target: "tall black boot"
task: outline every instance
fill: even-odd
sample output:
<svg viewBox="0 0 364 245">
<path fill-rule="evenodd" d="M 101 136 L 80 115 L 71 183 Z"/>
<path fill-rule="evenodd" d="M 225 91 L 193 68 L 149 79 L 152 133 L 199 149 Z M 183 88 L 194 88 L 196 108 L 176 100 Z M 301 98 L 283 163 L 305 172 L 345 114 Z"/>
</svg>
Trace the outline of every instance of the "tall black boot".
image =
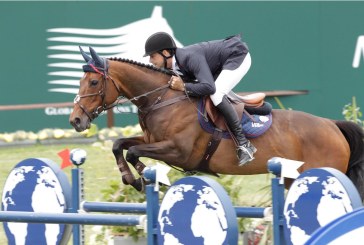
<svg viewBox="0 0 364 245">
<path fill-rule="evenodd" d="M 226 96 L 224 96 L 221 103 L 216 106 L 218 110 L 222 113 L 230 130 L 234 135 L 237 141 L 238 146 L 237 147 L 237 154 L 239 161 L 239 167 L 250 161 L 254 159 L 253 155 L 257 150 L 250 142 L 245 136 L 243 132 L 241 123 L 239 118 L 235 110 Z"/>
</svg>

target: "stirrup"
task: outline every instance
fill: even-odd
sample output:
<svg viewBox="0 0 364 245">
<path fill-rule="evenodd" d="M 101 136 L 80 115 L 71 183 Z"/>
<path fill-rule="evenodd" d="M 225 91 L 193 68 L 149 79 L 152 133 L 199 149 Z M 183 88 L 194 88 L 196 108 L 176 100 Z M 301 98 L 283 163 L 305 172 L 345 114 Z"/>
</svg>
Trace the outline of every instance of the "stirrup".
<svg viewBox="0 0 364 245">
<path fill-rule="evenodd" d="M 257 150 L 250 142 L 245 143 L 247 144 L 242 145 L 237 148 L 237 154 L 239 161 L 239 166 L 241 166 L 255 159 L 253 155 Z"/>
</svg>

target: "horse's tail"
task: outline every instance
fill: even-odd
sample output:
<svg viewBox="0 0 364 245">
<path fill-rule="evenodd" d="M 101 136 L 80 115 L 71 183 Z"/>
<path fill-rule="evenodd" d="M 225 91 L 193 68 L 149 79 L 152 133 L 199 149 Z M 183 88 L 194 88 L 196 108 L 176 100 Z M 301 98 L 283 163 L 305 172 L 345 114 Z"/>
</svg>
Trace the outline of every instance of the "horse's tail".
<svg viewBox="0 0 364 245">
<path fill-rule="evenodd" d="M 364 136 L 364 132 L 362 127 L 355 123 L 348 121 L 334 121 L 339 128 L 345 137 L 349 144 L 351 153 L 350 156 L 348 168 L 346 175 L 347 175 L 357 188 L 363 201 L 364 199 L 364 142 L 363 140 Z"/>
</svg>

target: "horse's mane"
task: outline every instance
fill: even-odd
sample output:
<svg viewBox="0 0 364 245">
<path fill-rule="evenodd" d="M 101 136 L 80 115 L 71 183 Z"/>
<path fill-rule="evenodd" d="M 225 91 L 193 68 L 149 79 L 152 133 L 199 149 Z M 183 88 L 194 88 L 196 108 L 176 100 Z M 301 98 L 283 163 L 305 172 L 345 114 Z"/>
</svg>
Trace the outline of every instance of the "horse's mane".
<svg viewBox="0 0 364 245">
<path fill-rule="evenodd" d="M 112 57 L 114 58 L 109 58 L 109 60 L 121 62 L 127 63 L 139 66 L 145 68 L 168 75 L 174 75 L 174 73 L 172 71 L 165 69 L 158 68 L 152 65 L 143 63 L 136 61 L 124 58 L 120 58 Z"/>
</svg>

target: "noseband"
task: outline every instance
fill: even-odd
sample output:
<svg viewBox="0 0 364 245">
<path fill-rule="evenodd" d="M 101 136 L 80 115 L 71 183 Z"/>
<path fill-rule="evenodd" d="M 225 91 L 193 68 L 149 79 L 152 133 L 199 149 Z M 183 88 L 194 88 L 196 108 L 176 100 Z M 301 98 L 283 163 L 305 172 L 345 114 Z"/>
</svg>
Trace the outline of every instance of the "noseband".
<svg viewBox="0 0 364 245">
<path fill-rule="evenodd" d="M 105 91 L 107 79 L 110 79 L 114 85 L 119 95 L 121 92 L 120 90 L 113 79 L 108 75 L 107 70 L 108 65 L 107 63 L 107 59 L 104 59 L 104 68 L 96 67 L 92 64 L 88 65 L 94 70 L 94 72 L 101 74 L 103 78 L 103 84 L 101 90 L 100 90 L 96 93 L 81 95 L 77 94 L 75 98 L 74 99 L 74 104 L 77 104 L 88 117 L 91 121 L 99 116 L 102 112 L 112 108 L 118 104 L 113 102 L 110 106 L 105 103 Z M 101 106 L 99 106 L 94 110 L 90 113 L 80 102 L 81 99 L 87 97 L 91 97 L 93 96 L 101 96 L 102 102 Z"/>
</svg>

